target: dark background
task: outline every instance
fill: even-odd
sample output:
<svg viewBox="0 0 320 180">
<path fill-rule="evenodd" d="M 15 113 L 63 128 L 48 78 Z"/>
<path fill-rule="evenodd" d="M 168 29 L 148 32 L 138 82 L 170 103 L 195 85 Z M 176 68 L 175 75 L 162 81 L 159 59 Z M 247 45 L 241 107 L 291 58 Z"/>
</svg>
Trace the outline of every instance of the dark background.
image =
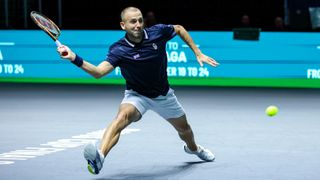
<svg viewBox="0 0 320 180">
<path fill-rule="evenodd" d="M 212 31 L 229 30 L 240 26 L 240 19 L 243 14 L 249 14 L 252 23 L 251 26 L 261 28 L 266 31 L 273 30 L 274 23 L 274 19 L 277 15 L 284 18 L 287 31 L 312 31 L 310 23 L 310 17 L 308 7 L 319 5 L 319 0 L 210 0 L 158 0 L 154 1 L 150 0 L 119 0 L 115 1 L 101 0 L 89 0 L 85 1 L 75 0 L 1 0 L 0 7 L 1 13 L 0 29 L 36 29 L 36 27 L 30 19 L 29 14 L 33 9 L 42 12 L 56 22 L 61 29 L 106 30 L 116 30 L 120 29 L 119 22 L 119 14 L 124 7 L 131 6 L 135 6 L 141 9 L 144 14 L 151 9 L 156 15 L 157 22 L 171 24 L 180 24 L 184 26 L 189 30 L 203 30 Z"/>
</svg>

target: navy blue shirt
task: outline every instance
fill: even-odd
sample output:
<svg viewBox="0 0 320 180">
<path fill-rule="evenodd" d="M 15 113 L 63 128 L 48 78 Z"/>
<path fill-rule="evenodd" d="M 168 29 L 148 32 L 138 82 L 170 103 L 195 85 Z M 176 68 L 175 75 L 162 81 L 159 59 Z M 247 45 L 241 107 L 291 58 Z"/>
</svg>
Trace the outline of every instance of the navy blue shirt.
<svg viewBox="0 0 320 180">
<path fill-rule="evenodd" d="M 126 36 L 121 39 L 110 46 L 106 60 L 115 68 L 120 67 L 122 75 L 126 81 L 126 89 L 130 90 L 131 89 L 142 95 L 152 98 L 154 98 L 160 95 L 166 95 L 169 89 L 169 85 L 167 75 L 167 66 L 166 43 L 176 35 L 173 25 L 158 24 L 149 28 L 144 28 L 144 37 L 141 43 L 136 43 L 130 42 Z"/>
</svg>

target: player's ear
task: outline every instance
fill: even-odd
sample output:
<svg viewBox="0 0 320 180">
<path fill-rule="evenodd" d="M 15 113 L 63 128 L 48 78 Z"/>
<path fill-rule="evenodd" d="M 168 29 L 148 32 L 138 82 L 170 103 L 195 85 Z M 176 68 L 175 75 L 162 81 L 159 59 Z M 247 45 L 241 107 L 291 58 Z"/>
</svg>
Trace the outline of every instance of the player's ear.
<svg viewBox="0 0 320 180">
<path fill-rule="evenodd" d="M 121 21 L 120 24 L 121 27 L 124 31 L 125 29 L 125 23 Z"/>
</svg>

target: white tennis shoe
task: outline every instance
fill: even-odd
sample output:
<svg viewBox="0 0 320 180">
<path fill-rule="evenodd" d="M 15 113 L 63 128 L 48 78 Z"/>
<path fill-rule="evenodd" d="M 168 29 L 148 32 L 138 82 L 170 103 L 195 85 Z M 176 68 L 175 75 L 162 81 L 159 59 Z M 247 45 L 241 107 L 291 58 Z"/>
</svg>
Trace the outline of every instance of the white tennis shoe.
<svg viewBox="0 0 320 180">
<path fill-rule="evenodd" d="M 87 167 L 90 173 L 94 174 L 98 174 L 102 168 L 103 167 L 104 157 L 102 153 L 97 149 L 96 145 L 92 142 L 88 144 L 87 144 L 84 149 L 84 157 L 87 161 L 88 163 L 88 167 Z"/>
<path fill-rule="evenodd" d="M 184 151 L 189 154 L 193 154 L 198 156 L 201 159 L 205 161 L 211 162 L 209 161 L 214 161 L 215 157 L 213 153 L 210 150 L 206 149 L 199 145 L 196 146 L 198 147 L 197 151 L 192 151 L 186 146 L 188 145 L 184 145 Z"/>
</svg>

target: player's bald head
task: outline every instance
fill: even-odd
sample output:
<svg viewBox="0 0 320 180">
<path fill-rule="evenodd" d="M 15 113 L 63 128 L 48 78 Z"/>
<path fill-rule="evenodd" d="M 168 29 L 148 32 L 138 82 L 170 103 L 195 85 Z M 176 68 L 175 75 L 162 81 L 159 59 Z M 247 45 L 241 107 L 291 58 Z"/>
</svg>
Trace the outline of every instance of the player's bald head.
<svg viewBox="0 0 320 180">
<path fill-rule="evenodd" d="M 121 21 L 125 21 L 126 20 L 126 16 L 128 12 L 140 12 L 141 13 L 140 9 L 139 9 L 135 7 L 128 7 L 124 9 L 123 9 L 121 13 L 121 17 L 120 15 L 121 19 Z"/>
</svg>

